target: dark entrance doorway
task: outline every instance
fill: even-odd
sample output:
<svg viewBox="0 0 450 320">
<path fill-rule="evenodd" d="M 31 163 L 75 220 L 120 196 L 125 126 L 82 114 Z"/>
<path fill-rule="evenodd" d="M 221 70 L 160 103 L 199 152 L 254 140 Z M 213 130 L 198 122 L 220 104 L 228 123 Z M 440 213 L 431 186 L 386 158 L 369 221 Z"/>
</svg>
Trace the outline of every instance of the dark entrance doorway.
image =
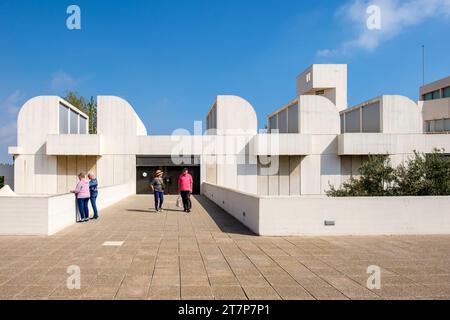
<svg viewBox="0 0 450 320">
<path fill-rule="evenodd" d="M 164 172 L 164 178 L 166 186 L 165 194 L 170 195 L 174 195 L 178 194 L 178 178 L 184 168 L 188 168 L 190 173 L 194 179 L 193 194 L 200 194 L 200 166 L 197 158 L 192 157 L 192 159 L 185 164 L 177 165 L 174 164 L 170 156 L 166 157 L 137 157 L 137 179 L 136 190 L 137 194 L 152 194 L 150 183 L 158 169 Z"/>
</svg>

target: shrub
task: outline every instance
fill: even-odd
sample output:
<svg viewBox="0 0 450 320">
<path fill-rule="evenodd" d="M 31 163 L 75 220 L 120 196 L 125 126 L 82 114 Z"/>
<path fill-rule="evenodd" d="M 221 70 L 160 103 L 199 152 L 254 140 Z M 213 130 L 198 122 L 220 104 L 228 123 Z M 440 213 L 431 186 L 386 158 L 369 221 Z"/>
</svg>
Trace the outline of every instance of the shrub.
<svg viewBox="0 0 450 320">
<path fill-rule="evenodd" d="M 369 157 L 368 161 L 364 162 L 359 170 L 360 174 L 360 178 L 352 178 L 338 189 L 331 185 L 327 195 L 331 197 L 355 197 L 359 196 L 363 197 L 382 196 L 437 196 L 450 195 L 450 158 L 446 157 L 441 150 L 435 150 L 430 154 L 420 154 L 415 152 L 413 158 L 396 168 L 392 167 L 388 156 L 378 155 Z"/>
</svg>

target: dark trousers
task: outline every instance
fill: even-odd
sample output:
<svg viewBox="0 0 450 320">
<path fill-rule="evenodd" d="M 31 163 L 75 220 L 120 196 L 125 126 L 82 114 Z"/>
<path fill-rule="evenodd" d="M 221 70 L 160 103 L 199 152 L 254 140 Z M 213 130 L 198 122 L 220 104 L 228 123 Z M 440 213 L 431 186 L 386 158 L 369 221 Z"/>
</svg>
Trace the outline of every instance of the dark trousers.
<svg viewBox="0 0 450 320">
<path fill-rule="evenodd" d="M 77 199 L 78 208 L 79 210 L 81 222 L 82 221 L 89 219 L 89 205 L 88 207 L 89 202 L 89 198 L 85 198 L 81 199 Z"/>
<path fill-rule="evenodd" d="M 181 191 L 180 193 L 182 198 L 184 209 L 185 211 L 190 210 L 191 210 L 192 207 L 192 203 L 190 197 L 190 191 Z"/>
<path fill-rule="evenodd" d="M 94 213 L 94 219 L 97 219 L 98 217 L 98 212 L 96 204 L 97 196 L 93 196 L 95 197 L 91 197 L 90 200 Z"/>
<path fill-rule="evenodd" d="M 164 201 L 164 193 L 163 191 L 159 192 L 160 191 L 154 191 L 155 205 L 155 209 L 157 210 L 162 209 L 162 208 Z"/>
</svg>

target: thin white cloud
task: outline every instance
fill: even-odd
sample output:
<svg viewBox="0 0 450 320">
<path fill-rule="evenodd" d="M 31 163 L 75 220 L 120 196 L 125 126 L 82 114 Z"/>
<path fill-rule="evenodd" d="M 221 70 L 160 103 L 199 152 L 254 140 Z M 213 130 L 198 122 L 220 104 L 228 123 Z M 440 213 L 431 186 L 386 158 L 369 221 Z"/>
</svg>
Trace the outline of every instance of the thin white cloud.
<svg viewBox="0 0 450 320">
<path fill-rule="evenodd" d="M 51 85 L 51 89 L 55 91 L 58 91 L 65 90 L 63 91 L 72 90 L 78 85 L 78 81 L 73 77 L 69 74 L 63 71 L 55 72 L 52 76 Z"/>
<path fill-rule="evenodd" d="M 323 57 L 327 57 L 350 54 L 352 51 L 360 49 L 368 51 L 372 51 L 379 47 L 383 42 L 389 40 L 406 31 L 410 28 L 420 24 L 429 19 L 450 19 L 450 0 L 377 0 L 373 1 L 361 0 L 354 0 L 339 8 L 336 13 L 337 20 L 349 22 L 351 27 L 356 33 L 354 37 L 344 42 L 338 47 L 333 49 L 327 48 L 319 50 L 316 55 Z M 367 27 L 367 20 L 369 16 L 367 9 L 370 5 L 375 5 L 380 8 L 381 18 L 381 28 L 372 30 Z"/>
<path fill-rule="evenodd" d="M 16 91 L 9 95 L 4 101 L 0 103 L 0 109 L 2 113 L 5 112 L 5 115 L 13 117 L 15 117 L 20 109 L 22 103 L 24 99 L 24 95 L 20 90 L 16 90 Z"/>
</svg>

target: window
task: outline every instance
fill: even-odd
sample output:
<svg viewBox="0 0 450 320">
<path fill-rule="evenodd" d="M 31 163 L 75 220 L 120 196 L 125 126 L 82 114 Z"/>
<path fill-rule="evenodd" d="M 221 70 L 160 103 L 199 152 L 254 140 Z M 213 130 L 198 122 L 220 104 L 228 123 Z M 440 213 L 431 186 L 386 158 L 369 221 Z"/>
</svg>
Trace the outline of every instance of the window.
<svg viewBox="0 0 450 320">
<path fill-rule="evenodd" d="M 0 188 L 2 188 L 3 187 L 5 182 L 3 181 L 5 181 L 4 176 L 0 176 Z"/>
<path fill-rule="evenodd" d="M 447 87 L 443 89 L 443 98 L 450 98 L 450 87 Z"/>
<path fill-rule="evenodd" d="M 380 124 L 380 106 L 379 102 L 377 102 L 366 106 L 362 108 L 362 132 L 369 133 L 378 133 L 381 131 Z"/>
<path fill-rule="evenodd" d="M 87 131 L 87 119 L 81 116 L 80 117 L 80 125 L 79 134 L 85 134 L 89 133 Z"/>
<path fill-rule="evenodd" d="M 435 132 L 443 132 L 444 130 L 444 120 L 436 120 L 435 123 Z"/>
<path fill-rule="evenodd" d="M 297 103 L 288 108 L 288 133 L 299 133 L 299 124 L 298 120 L 299 112 L 298 114 L 299 108 L 298 110 L 298 105 Z"/>
<path fill-rule="evenodd" d="M 69 108 L 61 104 L 60 103 L 59 110 L 59 133 L 62 134 L 68 134 L 69 132 L 69 118 L 68 120 L 69 114 Z"/>
<path fill-rule="evenodd" d="M 311 80 L 311 72 L 310 72 L 306 74 L 306 81 L 308 84 Z"/>
<path fill-rule="evenodd" d="M 427 121 L 426 124 L 426 131 L 430 133 L 450 132 L 450 119 L 438 119 L 440 120 L 435 120 Z"/>
<path fill-rule="evenodd" d="M 444 128 L 445 131 L 450 132 L 450 119 L 445 119 Z"/>
<path fill-rule="evenodd" d="M 440 90 L 437 90 L 432 92 L 433 98 L 432 97 L 433 101 L 435 99 L 439 99 L 441 98 L 441 94 Z"/>
<path fill-rule="evenodd" d="M 425 101 L 432 100 L 433 98 L 433 93 L 428 93 L 424 95 L 423 96 L 423 100 Z"/>
<path fill-rule="evenodd" d="M 278 126 L 277 115 L 272 116 L 269 120 L 269 129 L 272 130 L 277 130 L 278 128 Z"/>
<path fill-rule="evenodd" d="M 287 117 L 288 113 L 286 108 L 285 110 L 281 111 L 278 116 L 278 125 L 279 133 L 286 133 L 288 132 L 287 123 Z"/>
<path fill-rule="evenodd" d="M 345 114 L 345 132 L 350 133 L 357 133 L 361 132 L 360 119 L 360 108 L 357 109 L 352 111 Z"/>
<path fill-rule="evenodd" d="M 71 110 L 70 113 L 70 134 L 77 134 L 79 133 L 78 128 L 78 114 Z"/>
<path fill-rule="evenodd" d="M 342 134 L 345 133 L 345 114 L 340 114 L 340 120 L 341 132 Z"/>
<path fill-rule="evenodd" d="M 325 90 L 318 90 L 320 91 L 316 91 L 316 95 L 324 95 L 325 94 Z"/>
</svg>

